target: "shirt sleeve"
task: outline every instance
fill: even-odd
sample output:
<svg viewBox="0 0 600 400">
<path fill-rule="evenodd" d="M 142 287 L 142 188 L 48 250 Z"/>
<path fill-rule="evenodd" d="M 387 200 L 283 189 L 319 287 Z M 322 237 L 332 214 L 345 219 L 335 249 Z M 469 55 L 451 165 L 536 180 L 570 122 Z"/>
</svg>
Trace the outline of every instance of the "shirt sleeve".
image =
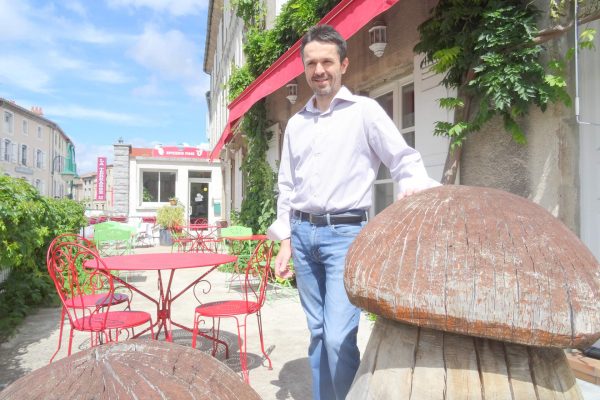
<svg viewBox="0 0 600 400">
<path fill-rule="evenodd" d="M 426 170 L 420 153 L 408 145 L 394 123 L 383 109 L 374 101 L 369 101 L 367 106 L 366 121 L 369 142 L 373 150 L 390 171 L 391 176 L 398 184 L 400 193 L 413 189 L 420 190 L 440 185 L 440 183 L 429 177 Z"/>
<path fill-rule="evenodd" d="M 286 127 L 286 133 L 284 139 L 278 176 L 278 191 L 279 191 L 277 203 L 277 217 L 273 224 L 268 228 L 267 233 L 269 239 L 276 240 L 282 240 L 290 238 L 291 232 L 290 223 L 291 211 L 290 200 L 293 188 L 292 173 L 289 146 L 289 141 Z"/>
</svg>

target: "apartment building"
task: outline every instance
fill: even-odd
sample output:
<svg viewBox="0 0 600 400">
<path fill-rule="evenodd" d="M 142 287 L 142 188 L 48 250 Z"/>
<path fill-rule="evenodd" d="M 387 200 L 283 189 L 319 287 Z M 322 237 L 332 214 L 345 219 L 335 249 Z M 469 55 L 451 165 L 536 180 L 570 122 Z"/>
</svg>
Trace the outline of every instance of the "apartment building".
<svg viewBox="0 0 600 400">
<path fill-rule="evenodd" d="M 92 172 L 81 175 L 75 182 L 73 194 L 73 198 L 84 203 L 87 210 L 95 211 L 96 210 L 111 214 L 114 210 L 113 170 L 113 164 L 108 164 L 106 167 L 105 200 L 97 200 L 97 172 Z"/>
<path fill-rule="evenodd" d="M 71 140 L 56 123 L 44 117 L 42 107 L 33 107 L 29 110 L 16 104 L 15 102 L 0 98 L 0 114 L 2 121 L 0 128 L 0 173 L 25 180 L 35 187 L 42 195 L 59 198 L 66 197 L 72 197 L 72 186 L 73 178 L 76 174 L 75 153 L 75 146 Z"/>
</svg>

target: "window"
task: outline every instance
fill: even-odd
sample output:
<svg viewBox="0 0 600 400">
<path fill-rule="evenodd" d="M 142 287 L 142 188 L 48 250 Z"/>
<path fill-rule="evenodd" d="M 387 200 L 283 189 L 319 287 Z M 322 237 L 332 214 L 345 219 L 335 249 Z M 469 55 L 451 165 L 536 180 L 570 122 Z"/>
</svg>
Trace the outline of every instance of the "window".
<svg viewBox="0 0 600 400">
<path fill-rule="evenodd" d="M 14 117 L 12 113 L 8 111 L 4 111 L 4 131 L 12 134 L 13 132 Z"/>
<path fill-rule="evenodd" d="M 28 122 L 27 120 L 23 120 L 22 123 L 22 131 L 23 135 L 28 135 Z"/>
<path fill-rule="evenodd" d="M 142 202 L 167 202 L 170 198 L 175 196 L 176 173 L 167 171 L 142 171 Z"/>
<path fill-rule="evenodd" d="M 37 128 L 37 135 L 38 139 L 43 139 L 43 133 L 42 128 L 43 127 L 39 126 Z"/>
<path fill-rule="evenodd" d="M 414 84 L 410 81 L 403 82 L 395 82 L 371 93 L 372 97 L 377 101 L 396 124 L 400 132 L 408 145 L 415 148 L 415 107 Z M 393 203 L 395 196 L 395 183 L 392 178 L 389 170 L 385 165 L 381 164 L 373 188 L 373 214 L 377 214 L 388 206 Z"/>
<path fill-rule="evenodd" d="M 27 164 L 27 149 L 28 151 L 27 145 L 23 145 L 25 144 L 21 145 L 20 164 L 26 166 Z"/>
<path fill-rule="evenodd" d="M 36 152 L 36 167 L 40 169 L 44 168 L 44 155 L 43 151 L 38 149 Z"/>
<path fill-rule="evenodd" d="M 12 157 L 12 144 L 10 140 L 8 139 L 3 139 L 1 143 L 0 144 L 0 160 L 6 162 L 10 162 Z"/>
</svg>

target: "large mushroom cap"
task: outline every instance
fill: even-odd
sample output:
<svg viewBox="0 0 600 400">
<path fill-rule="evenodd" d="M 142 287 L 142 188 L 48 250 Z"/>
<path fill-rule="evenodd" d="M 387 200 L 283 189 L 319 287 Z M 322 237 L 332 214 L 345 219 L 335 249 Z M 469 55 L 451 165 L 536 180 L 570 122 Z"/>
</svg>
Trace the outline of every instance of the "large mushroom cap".
<svg viewBox="0 0 600 400">
<path fill-rule="evenodd" d="M 429 189 L 396 202 L 378 215 L 364 228 L 351 247 L 346 260 L 345 285 L 351 301 L 356 305 L 386 318 L 439 330 L 536 346 L 585 347 L 600 338 L 600 265 L 583 243 L 562 223 L 541 207 L 530 201 L 509 193 L 489 188 L 448 185 Z"/>
</svg>

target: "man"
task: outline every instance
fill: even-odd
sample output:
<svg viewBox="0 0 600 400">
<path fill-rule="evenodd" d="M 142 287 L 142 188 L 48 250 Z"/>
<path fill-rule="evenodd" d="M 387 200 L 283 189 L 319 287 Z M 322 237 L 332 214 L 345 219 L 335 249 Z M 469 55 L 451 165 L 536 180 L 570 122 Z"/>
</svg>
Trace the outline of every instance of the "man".
<svg viewBox="0 0 600 400">
<path fill-rule="evenodd" d="M 279 193 L 277 219 L 269 229 L 270 238 L 281 240 L 281 248 L 275 263 L 276 274 L 289 278 L 288 262 L 293 252 L 294 269 L 301 302 L 305 312 L 311 336 L 309 357 L 312 374 L 314 399 L 345 399 L 361 360 L 356 340 L 360 311 L 349 302 L 343 283 L 345 256 L 352 241 L 366 223 L 368 210 L 371 206 L 372 186 L 381 162 L 389 168 L 400 189 L 400 197 L 437 184 L 428 177 L 419 153 L 407 145 L 393 122 L 375 100 L 354 95 L 342 85 L 342 76 L 347 70 L 349 61 L 346 55 L 346 41 L 330 26 L 322 25 L 311 28 L 306 34 L 300 49 L 307 82 L 315 94 L 304 107 L 290 119 L 286 128 L 278 179 Z"/>
</svg>

